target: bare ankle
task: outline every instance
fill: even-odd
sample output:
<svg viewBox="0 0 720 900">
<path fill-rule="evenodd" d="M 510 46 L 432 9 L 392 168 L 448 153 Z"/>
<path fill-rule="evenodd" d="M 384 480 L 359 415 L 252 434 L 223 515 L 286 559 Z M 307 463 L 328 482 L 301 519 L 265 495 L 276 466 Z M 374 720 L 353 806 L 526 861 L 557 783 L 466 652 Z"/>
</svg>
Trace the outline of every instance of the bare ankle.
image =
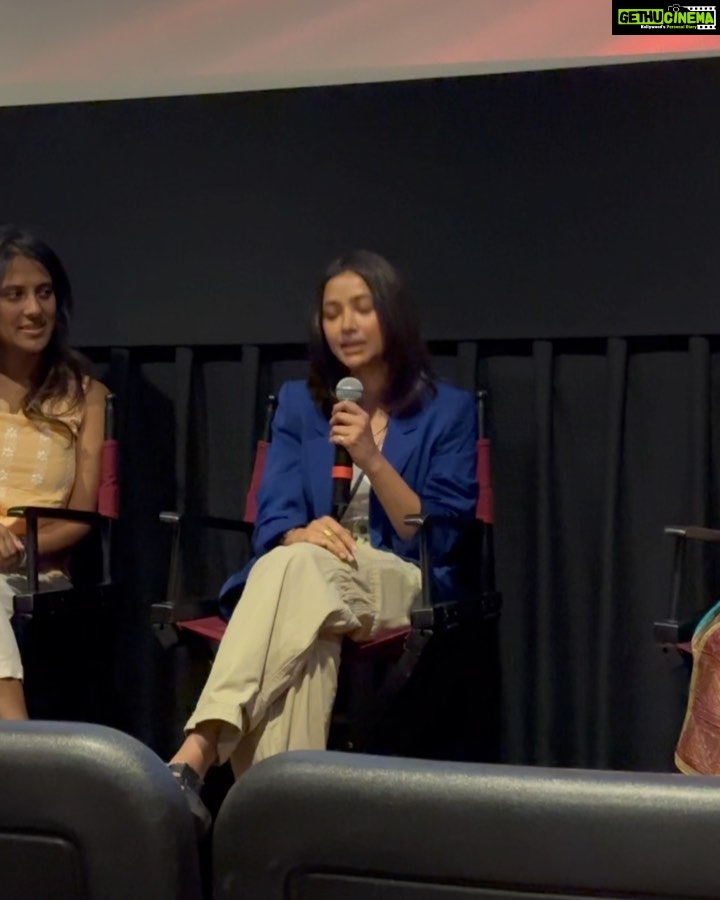
<svg viewBox="0 0 720 900">
<path fill-rule="evenodd" d="M 170 761 L 172 763 L 187 763 L 200 778 L 204 779 L 208 771 L 217 761 L 218 757 L 217 746 L 220 727 L 206 727 L 211 723 L 203 723 L 200 727 L 189 733 L 181 746 Z"/>
<path fill-rule="evenodd" d="M 25 700 L 23 686 L 22 682 L 18 679 L 12 678 L 0 678 L 0 720 L 26 720 L 28 716 Z"/>
</svg>

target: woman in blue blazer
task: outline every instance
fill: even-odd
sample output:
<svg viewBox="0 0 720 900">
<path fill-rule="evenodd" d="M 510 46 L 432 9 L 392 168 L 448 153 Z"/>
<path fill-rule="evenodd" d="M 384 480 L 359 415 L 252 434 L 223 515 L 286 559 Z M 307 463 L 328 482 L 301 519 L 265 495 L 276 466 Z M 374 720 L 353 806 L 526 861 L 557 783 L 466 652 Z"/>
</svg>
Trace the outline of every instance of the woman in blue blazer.
<svg viewBox="0 0 720 900">
<path fill-rule="evenodd" d="M 475 476 L 476 417 L 472 395 L 435 381 L 398 273 L 384 258 L 366 251 L 356 251 L 330 264 L 320 288 L 313 324 L 308 382 L 288 382 L 281 390 L 258 500 L 253 562 L 224 585 L 224 598 L 242 597 L 233 612 L 204 691 L 186 727 L 186 739 L 169 765 L 197 816 L 208 820 L 197 793 L 210 765 L 230 758 L 236 776 L 252 763 L 284 750 L 324 748 L 335 694 L 342 637 L 365 641 L 380 631 L 405 624 L 420 590 L 418 535 L 403 519 L 419 512 L 471 517 L 478 497 Z M 353 498 L 340 522 L 331 517 L 331 474 L 336 446 L 345 447 L 353 461 Z M 335 400 L 335 384 L 348 374 L 360 380 L 363 390 L 360 402 Z M 439 564 L 434 573 L 441 585 L 450 583 L 453 572 Z"/>
</svg>

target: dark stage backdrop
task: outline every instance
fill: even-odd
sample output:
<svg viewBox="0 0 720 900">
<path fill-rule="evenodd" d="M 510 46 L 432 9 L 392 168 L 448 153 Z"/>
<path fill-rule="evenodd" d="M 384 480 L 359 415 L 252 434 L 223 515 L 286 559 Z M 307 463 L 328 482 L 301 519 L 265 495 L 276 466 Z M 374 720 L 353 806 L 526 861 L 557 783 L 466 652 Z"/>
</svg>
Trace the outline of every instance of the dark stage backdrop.
<svg viewBox="0 0 720 900">
<path fill-rule="evenodd" d="M 84 345 L 157 345 L 297 342 L 305 339 L 305 307 L 320 268 L 339 251 L 360 244 L 390 255 L 411 275 L 428 333 L 434 339 L 686 334 L 719 331 L 717 247 L 720 243 L 720 168 L 716 154 L 720 141 L 720 58 L 390 84 L 0 109 L 0 219 L 32 224 L 57 246 L 74 274 L 79 300 L 76 337 Z"/>
<path fill-rule="evenodd" d="M 502 627 L 505 760 L 654 770 L 668 768 L 682 715 L 685 680 L 652 645 L 652 621 L 666 604 L 670 561 L 661 526 L 684 521 L 717 522 L 719 405 L 718 218 L 720 195 L 719 61 L 710 60 L 417 83 L 0 110 L 0 217 L 37 227 L 65 257 L 77 288 L 76 342 L 85 347 L 121 398 L 123 507 L 119 559 L 126 587 L 120 634 L 121 719 L 129 729 L 164 751 L 173 743 L 182 713 L 176 712 L 167 657 L 150 636 L 146 607 L 164 593 L 169 544 L 156 513 L 176 505 L 231 516 L 242 510 L 262 397 L 301 370 L 307 304 L 319 269 L 335 253 L 354 244 L 377 248 L 408 269 L 441 373 L 464 387 L 490 390 L 497 521 L 498 580 L 505 599 Z M 215 589 L 237 565 L 239 546 L 212 536 L 194 546 L 188 578 L 207 577 Z M 696 559 L 694 604 L 702 605 L 714 594 Z"/>
<path fill-rule="evenodd" d="M 673 748 L 682 719 L 688 679 L 652 642 L 652 620 L 665 613 L 670 583 L 671 548 L 661 533 L 666 523 L 708 522 L 719 526 L 720 344 L 713 338 L 698 338 L 432 343 L 439 374 L 459 385 L 489 389 L 496 524 L 497 577 L 505 601 L 502 619 L 503 758 L 508 761 L 572 766 L 670 770 Z M 121 631 L 121 706 L 128 727 L 165 753 L 176 739 L 187 709 L 174 687 L 173 657 L 151 638 L 147 618 L 148 604 L 164 597 L 169 541 L 157 520 L 158 510 L 178 507 L 223 516 L 237 516 L 243 507 L 264 397 L 277 385 L 304 372 L 302 346 L 244 347 L 114 351 L 124 358 L 122 433 L 124 504 L 121 543 L 126 602 Z M 187 587 L 210 596 L 240 561 L 241 543 L 214 533 L 191 540 L 185 574 Z M 715 594 L 718 579 L 693 556 L 687 609 L 704 607 Z M 467 685 L 468 710 L 482 718 L 482 685 Z M 99 373 L 111 378 L 109 352 L 94 351 Z"/>
</svg>

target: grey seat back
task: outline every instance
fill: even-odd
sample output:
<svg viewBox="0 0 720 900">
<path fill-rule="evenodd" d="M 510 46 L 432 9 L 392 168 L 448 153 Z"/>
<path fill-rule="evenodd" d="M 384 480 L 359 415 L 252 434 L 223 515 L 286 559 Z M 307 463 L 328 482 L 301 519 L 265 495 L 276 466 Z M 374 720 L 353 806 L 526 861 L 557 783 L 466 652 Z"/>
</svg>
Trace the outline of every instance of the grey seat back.
<svg viewBox="0 0 720 900">
<path fill-rule="evenodd" d="M 4 722 L 0 724 L 0 897 L 4 900 L 197 900 L 200 895 L 196 843 L 191 819 L 183 797 L 161 760 L 141 743 L 119 732 L 99 726 L 46 722 Z"/>
<path fill-rule="evenodd" d="M 673 900 L 720 897 L 720 868 L 717 864 L 720 823 L 720 781 L 679 776 L 443 763 L 324 753 L 292 753 L 262 762 L 234 784 L 217 819 L 214 842 L 216 900 L 470 900 L 556 900 L 592 896 Z"/>
</svg>

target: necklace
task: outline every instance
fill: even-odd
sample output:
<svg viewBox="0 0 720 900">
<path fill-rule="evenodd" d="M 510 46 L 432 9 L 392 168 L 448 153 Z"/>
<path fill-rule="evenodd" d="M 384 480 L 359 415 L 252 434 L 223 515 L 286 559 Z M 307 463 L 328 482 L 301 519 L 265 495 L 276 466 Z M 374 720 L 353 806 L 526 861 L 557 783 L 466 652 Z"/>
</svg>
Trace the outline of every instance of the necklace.
<svg viewBox="0 0 720 900">
<path fill-rule="evenodd" d="M 387 422 L 384 426 L 377 431 L 372 431 L 373 437 L 377 438 L 380 435 L 385 431 L 387 430 Z"/>
</svg>

